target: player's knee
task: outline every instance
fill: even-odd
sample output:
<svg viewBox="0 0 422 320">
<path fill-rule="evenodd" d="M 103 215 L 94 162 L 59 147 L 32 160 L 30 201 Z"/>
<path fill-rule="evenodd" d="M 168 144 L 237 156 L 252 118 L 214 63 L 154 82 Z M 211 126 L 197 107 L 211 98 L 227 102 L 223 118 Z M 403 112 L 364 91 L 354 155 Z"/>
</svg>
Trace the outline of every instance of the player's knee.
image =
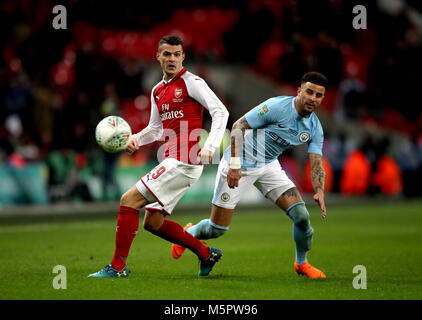
<svg viewBox="0 0 422 320">
<path fill-rule="evenodd" d="M 148 202 L 144 196 L 135 188 L 137 187 L 133 187 L 123 194 L 120 199 L 120 205 L 123 206 L 127 206 L 132 208 L 139 209 L 145 206 Z"/>
<path fill-rule="evenodd" d="M 287 209 L 287 213 L 291 218 L 296 226 L 302 230 L 307 230 L 312 229 L 310 225 L 310 221 L 309 214 L 304 203 L 303 202 L 299 202 L 299 203 L 293 205 L 289 208 Z"/>
<path fill-rule="evenodd" d="M 153 214 L 148 213 L 144 216 L 143 223 L 143 228 L 147 231 L 154 233 L 156 231 L 162 226 L 164 219 L 158 212 Z"/>
<path fill-rule="evenodd" d="M 149 231 L 153 231 L 153 225 L 149 222 L 151 221 L 147 221 L 145 218 L 143 221 L 143 226 L 144 230 Z"/>
<path fill-rule="evenodd" d="M 126 192 L 121 196 L 120 201 L 120 205 L 123 206 L 128 206 L 132 201 L 131 202 L 131 197 L 129 192 Z"/>
<path fill-rule="evenodd" d="M 157 231 L 160 228 L 153 221 L 146 219 L 144 219 L 143 222 L 143 227 L 146 231 L 153 232 Z"/>
<path fill-rule="evenodd" d="M 120 197 L 120 205 L 134 208 L 133 207 L 137 206 L 137 203 L 136 203 L 132 193 L 131 194 L 130 190 L 126 192 Z"/>
</svg>

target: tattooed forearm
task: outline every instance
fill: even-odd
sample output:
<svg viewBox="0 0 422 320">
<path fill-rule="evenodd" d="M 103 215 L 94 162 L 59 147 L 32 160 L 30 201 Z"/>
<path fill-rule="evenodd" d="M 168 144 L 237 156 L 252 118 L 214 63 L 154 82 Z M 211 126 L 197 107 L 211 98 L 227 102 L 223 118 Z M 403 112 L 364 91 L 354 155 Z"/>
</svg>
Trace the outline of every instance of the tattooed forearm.
<svg viewBox="0 0 422 320">
<path fill-rule="evenodd" d="M 246 129 L 250 129 L 251 128 L 248 123 L 244 116 L 242 117 L 234 123 L 232 128 L 231 135 L 231 156 L 234 157 L 239 157 L 241 153 L 241 146 L 242 148 L 244 134 Z"/>
<path fill-rule="evenodd" d="M 323 167 L 322 157 L 321 155 L 313 154 L 309 154 L 310 163 L 311 167 L 311 179 L 314 190 L 317 191 L 320 189 L 324 192 L 325 182 L 325 171 Z"/>
</svg>

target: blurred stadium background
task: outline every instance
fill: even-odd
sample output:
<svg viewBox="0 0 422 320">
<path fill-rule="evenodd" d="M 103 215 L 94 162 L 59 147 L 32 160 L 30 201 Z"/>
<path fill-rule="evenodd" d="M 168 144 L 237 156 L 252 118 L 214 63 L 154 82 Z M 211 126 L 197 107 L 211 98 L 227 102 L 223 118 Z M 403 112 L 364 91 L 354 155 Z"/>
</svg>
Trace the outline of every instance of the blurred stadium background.
<svg viewBox="0 0 422 320">
<path fill-rule="evenodd" d="M 415 0 L 392 0 L 360 1 L 324 0 L 316 1 L 294 0 L 205 1 L 183 0 L 168 6 L 159 1 L 141 2 L 79 0 L 59 1 L 3 0 L 0 6 L 0 214 L 19 208 L 37 208 L 52 205 L 94 207 L 98 210 L 100 204 L 118 203 L 120 195 L 156 163 L 156 145 L 145 146 L 134 156 L 105 154 L 94 142 L 94 128 L 105 115 L 116 114 L 126 118 L 135 133 L 147 125 L 149 118 L 149 98 L 151 87 L 163 77 L 155 56 L 158 40 L 165 34 L 177 34 L 184 40 L 186 52 L 185 67 L 204 78 L 230 110 L 229 129 L 233 122 L 248 110 L 271 96 L 282 95 L 295 95 L 298 81 L 304 72 L 315 70 L 325 73 L 331 83 L 318 114 L 325 130 L 324 150 L 328 197 L 339 201 L 363 197 L 367 199 L 390 198 L 405 199 L 421 197 L 422 159 L 422 106 L 418 95 L 422 70 L 422 4 Z M 305 147 L 285 154 L 280 158 L 282 165 L 303 193 L 310 195 L 312 191 Z M 208 166 L 199 182 L 194 186 L 180 203 L 182 207 L 202 204 L 209 208 L 217 166 Z M 54 5 L 64 5 L 67 10 L 67 30 L 55 30 L 52 26 Z M 352 25 L 354 5 L 363 5 L 367 10 L 367 29 L 354 29 Z M 262 204 L 268 202 L 256 192 L 243 198 L 243 204 Z M 209 128 L 209 119 L 206 115 L 204 122 Z M 222 148 L 228 144 L 227 135 Z"/>
</svg>

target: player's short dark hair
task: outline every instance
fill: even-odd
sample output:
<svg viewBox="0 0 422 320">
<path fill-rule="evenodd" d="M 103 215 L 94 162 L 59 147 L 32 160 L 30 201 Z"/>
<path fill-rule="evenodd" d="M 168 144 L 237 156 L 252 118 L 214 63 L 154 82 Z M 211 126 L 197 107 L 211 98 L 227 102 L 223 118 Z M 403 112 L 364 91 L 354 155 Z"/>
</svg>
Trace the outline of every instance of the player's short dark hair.
<svg viewBox="0 0 422 320">
<path fill-rule="evenodd" d="M 173 46 L 181 45 L 183 51 L 183 42 L 180 37 L 173 35 L 167 35 L 163 37 L 162 37 L 160 41 L 159 40 L 158 51 L 160 51 L 161 46 L 164 44 L 175 45 Z"/>
<path fill-rule="evenodd" d="M 307 82 L 310 82 L 314 84 L 322 86 L 326 89 L 327 89 L 328 85 L 328 81 L 326 77 L 322 74 L 318 72 L 312 71 L 314 72 L 309 72 L 303 75 L 301 79 L 301 85 Z"/>
</svg>

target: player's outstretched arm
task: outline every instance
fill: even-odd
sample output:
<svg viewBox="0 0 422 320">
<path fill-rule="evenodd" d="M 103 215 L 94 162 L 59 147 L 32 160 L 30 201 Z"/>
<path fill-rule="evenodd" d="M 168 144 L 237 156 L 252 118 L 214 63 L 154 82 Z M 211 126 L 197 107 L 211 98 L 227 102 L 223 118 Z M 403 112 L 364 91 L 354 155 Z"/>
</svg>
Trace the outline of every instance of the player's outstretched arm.
<svg viewBox="0 0 422 320">
<path fill-rule="evenodd" d="M 311 178 L 313 187 L 315 192 L 314 199 L 319 205 L 321 209 L 322 213 L 322 217 L 325 218 L 326 216 L 326 210 L 324 197 L 325 179 L 325 171 L 323 165 L 322 156 L 318 154 L 309 153 L 310 164 L 311 168 Z"/>
<path fill-rule="evenodd" d="M 242 117 L 234 123 L 232 128 L 231 135 L 231 155 L 230 168 L 227 175 L 227 181 L 230 188 L 238 187 L 239 181 L 241 177 L 241 170 L 240 157 L 242 152 L 242 148 L 245 130 L 251 128 L 245 117 Z"/>
<path fill-rule="evenodd" d="M 209 87 L 204 80 L 192 74 L 191 74 L 184 77 L 188 92 L 190 97 L 199 102 L 209 112 L 212 119 L 211 129 L 202 149 L 199 153 L 197 160 L 201 163 L 206 164 L 211 163 L 213 154 L 217 148 L 219 148 L 226 129 L 229 113 L 224 105 L 216 95 Z"/>
<path fill-rule="evenodd" d="M 159 114 L 157 105 L 154 99 L 153 95 L 155 87 L 154 87 L 151 93 L 151 108 L 150 119 L 147 127 L 142 130 L 136 134 L 133 135 L 131 141 L 129 145 L 125 151 L 130 155 L 131 155 L 138 150 L 140 146 L 148 144 L 153 142 L 161 138 L 163 134 L 163 125 Z"/>
</svg>

